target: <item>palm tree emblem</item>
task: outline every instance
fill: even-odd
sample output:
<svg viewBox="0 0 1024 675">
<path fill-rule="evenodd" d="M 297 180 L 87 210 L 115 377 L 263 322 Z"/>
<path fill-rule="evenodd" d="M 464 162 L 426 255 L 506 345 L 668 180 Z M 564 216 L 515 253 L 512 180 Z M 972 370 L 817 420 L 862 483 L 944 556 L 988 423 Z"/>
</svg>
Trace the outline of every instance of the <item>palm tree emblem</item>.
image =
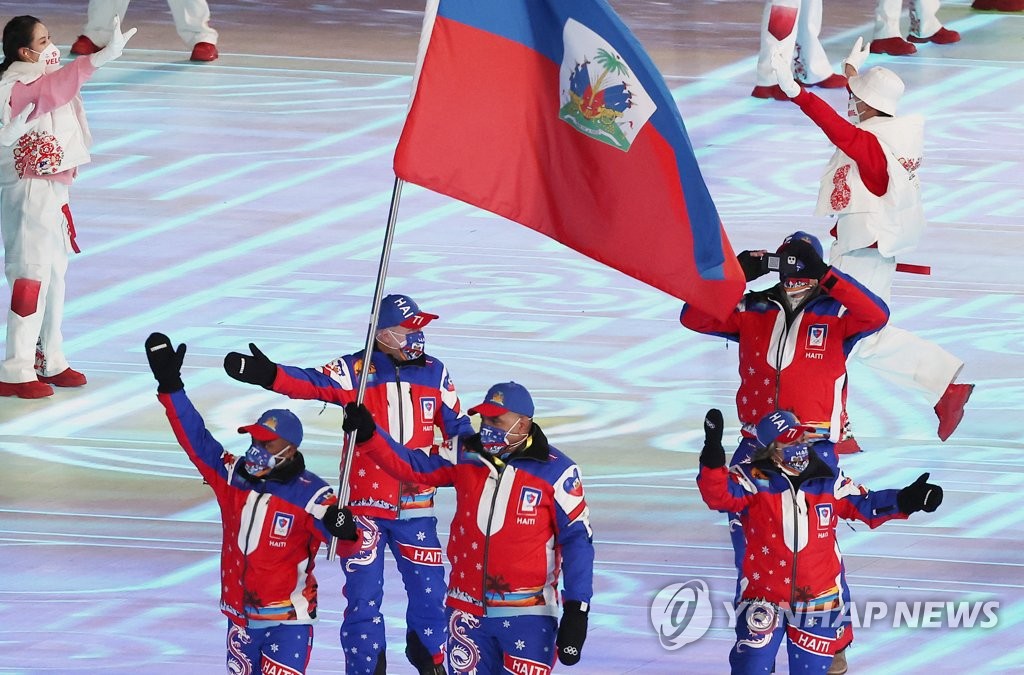
<svg viewBox="0 0 1024 675">
<path fill-rule="evenodd" d="M 588 135 L 623 149 L 628 149 L 630 142 L 619 127 L 624 112 L 633 105 L 632 94 L 624 78 L 631 77 L 630 70 L 620 57 L 603 48 L 598 48 L 592 62 L 601 69 L 595 80 L 591 78 L 591 60 L 587 59 L 576 63 L 569 77 L 568 99 L 559 112 L 560 117 Z"/>
</svg>

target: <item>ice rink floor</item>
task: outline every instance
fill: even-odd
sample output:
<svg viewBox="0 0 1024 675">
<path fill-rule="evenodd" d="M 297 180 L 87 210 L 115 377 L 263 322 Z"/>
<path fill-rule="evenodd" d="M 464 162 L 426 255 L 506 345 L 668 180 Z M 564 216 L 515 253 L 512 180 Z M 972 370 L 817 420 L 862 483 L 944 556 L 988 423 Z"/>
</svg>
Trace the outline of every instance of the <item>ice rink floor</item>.
<svg viewBox="0 0 1024 675">
<path fill-rule="evenodd" d="M 230 380 L 220 367 L 224 354 L 255 342 L 276 362 L 313 366 L 362 347 L 392 186 L 392 155 L 404 119 L 422 13 L 420 0 L 212 1 L 222 57 L 212 64 L 190 64 L 163 0 L 134 0 L 124 24 L 141 28 L 123 58 L 97 72 L 83 93 L 94 137 L 93 158 L 71 191 L 82 254 L 72 259 L 64 329 L 70 362 L 89 377 L 89 385 L 38 401 L 0 400 L 0 673 L 223 673 L 225 618 L 217 611 L 220 523 L 212 495 L 176 443 L 159 406 L 141 344 L 156 329 L 189 346 L 183 380 L 216 436 L 240 453 L 246 446 L 234 430 L 266 408 L 288 405 L 306 424 L 305 454 L 310 467 L 336 484 L 341 410 L 280 397 Z M 706 408 L 722 407 L 735 435 L 736 348 L 678 325 L 680 302 L 526 229 L 443 196 L 408 185 L 403 194 L 387 286 L 442 317 L 427 330 L 427 350 L 447 362 L 465 404 L 477 403 L 491 383 L 514 379 L 532 390 L 546 435 L 581 465 L 597 544 L 596 592 L 583 659 L 571 672 L 588 675 L 722 673 L 733 638 L 721 605 L 731 597 L 735 575 L 724 519 L 701 503 L 694 482 Z M 966 362 L 960 381 L 977 383 L 960 430 L 946 443 L 937 441 L 935 413 L 917 394 L 896 389 L 858 364 L 851 365 L 850 412 L 863 453 L 843 459 L 846 472 L 871 487 L 902 487 L 926 470 L 946 491 L 942 509 L 872 531 L 859 524 L 839 531 L 853 593 L 861 601 L 997 602 L 995 627 L 894 628 L 890 619 L 859 630 L 849 654 L 850 673 L 983 673 L 1024 670 L 1024 552 L 1020 524 L 1024 466 L 1021 263 L 1024 247 L 1024 16 L 977 12 L 960 0 L 945 3 L 939 17 L 964 40 L 948 46 L 924 45 L 914 57 L 871 57 L 898 72 L 908 85 L 901 109 L 927 117 L 923 183 L 929 226 L 922 246 L 905 261 L 932 266 L 932 276 L 897 275 L 892 322 L 941 344 Z M 750 98 L 762 3 L 756 0 L 661 2 L 611 0 L 667 77 L 734 249 L 773 248 L 794 229 L 808 230 L 827 240 L 828 222 L 812 215 L 819 177 L 832 147 L 793 104 Z M 709 586 L 717 614 L 706 636 L 674 652 L 662 649 L 648 615 L 652 599 L 663 586 L 700 579 Z M 344 672 L 337 632 L 343 607 L 340 569 L 322 558 L 317 564 L 321 609 L 309 673 Z M 823 41 L 836 67 L 858 35 L 870 36 L 873 1 L 826 2 Z M 3 17 L 26 11 L 42 19 L 66 54 L 84 22 L 86 0 L 33 0 L 3 5 Z M 412 673 L 403 656 L 405 604 L 400 582 L 390 562 L 385 606 L 392 673 Z M 446 539 L 452 497 L 442 490 L 440 530 Z M 845 111 L 845 90 L 821 95 Z"/>
</svg>

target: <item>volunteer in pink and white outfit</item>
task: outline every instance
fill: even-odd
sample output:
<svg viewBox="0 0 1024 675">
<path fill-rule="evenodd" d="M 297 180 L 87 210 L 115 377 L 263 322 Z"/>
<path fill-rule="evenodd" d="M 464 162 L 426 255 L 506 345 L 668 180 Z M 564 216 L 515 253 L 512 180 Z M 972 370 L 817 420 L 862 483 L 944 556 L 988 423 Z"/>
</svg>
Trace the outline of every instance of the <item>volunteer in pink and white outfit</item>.
<svg viewBox="0 0 1024 675">
<path fill-rule="evenodd" d="M 78 251 L 69 203 L 69 188 L 80 166 L 90 161 L 89 148 L 91 138 L 80 95 L 81 87 L 99 67 L 120 56 L 127 40 L 136 32 L 134 28 L 123 35 L 116 21 L 109 46 L 90 57 L 77 59 L 61 68 L 59 49 L 52 43 L 46 26 L 34 16 L 16 16 L 5 25 L 3 33 L 3 61 L 0 65 L 0 122 L 18 129 L 26 109 L 33 107 L 22 135 L 0 148 L 0 224 L 5 250 L 5 272 L 12 291 L 7 323 L 6 357 L 0 366 L 0 396 L 40 398 L 54 394 L 51 386 L 75 387 L 86 384 L 86 377 L 70 367 L 63 352 L 62 323 L 68 253 Z"/>
<path fill-rule="evenodd" d="M 861 74 L 857 72 L 869 55 L 860 37 L 845 62 L 850 94 L 848 120 L 837 114 L 829 105 L 794 82 L 782 53 L 772 56 L 780 87 L 837 147 L 821 181 L 816 214 L 835 217 L 829 263 L 853 277 L 889 304 L 897 257 L 915 249 L 926 225 L 917 173 L 922 161 L 924 120 L 920 115 L 895 116 L 905 85 L 893 71 L 877 66 Z M 921 392 L 931 403 L 939 420 L 937 435 L 944 442 L 959 425 L 974 385 L 955 383 L 964 362 L 936 344 L 890 324 L 859 343 L 851 355 L 896 385 Z"/>
</svg>

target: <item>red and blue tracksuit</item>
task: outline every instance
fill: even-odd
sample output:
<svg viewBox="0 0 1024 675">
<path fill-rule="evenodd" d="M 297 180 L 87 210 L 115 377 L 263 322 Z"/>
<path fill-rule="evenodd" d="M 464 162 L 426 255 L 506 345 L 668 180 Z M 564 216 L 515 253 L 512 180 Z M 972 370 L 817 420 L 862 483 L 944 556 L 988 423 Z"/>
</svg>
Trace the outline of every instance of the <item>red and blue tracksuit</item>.
<svg viewBox="0 0 1024 675">
<path fill-rule="evenodd" d="M 223 531 L 221 566 L 221 610 L 228 618 L 228 667 L 230 672 L 256 672 L 303 673 L 308 663 L 312 640 L 312 624 L 316 621 L 317 583 L 313 573 L 317 548 L 331 537 L 319 519 L 326 507 L 338 501 L 327 482 L 305 469 L 302 453 L 296 452 L 292 459 L 262 479 L 250 476 L 244 469 L 244 458 L 225 453 L 223 446 L 213 437 L 183 389 L 173 393 L 158 394 L 176 438 L 215 495 L 221 512 Z"/>
<path fill-rule="evenodd" d="M 731 460 L 732 466 L 747 461 L 759 447 L 753 433 L 754 426 L 765 415 L 776 409 L 792 410 L 803 423 L 816 428 L 814 451 L 834 470 L 839 464 L 833 445 L 840 439 L 844 422 L 847 387 L 846 359 L 859 341 L 881 329 L 888 320 L 889 312 L 886 303 L 847 274 L 832 268 L 820 280 L 819 289 L 795 309 L 789 309 L 783 298 L 784 292 L 778 284 L 764 291 L 748 292 L 725 320 L 720 320 L 688 304 L 683 307 L 680 318 L 682 325 L 698 332 L 720 336 L 739 343 L 739 365 L 740 385 L 736 397 L 738 415 L 743 428 L 743 437 Z M 737 570 L 741 569 L 745 549 L 744 538 L 735 513 L 729 513 L 729 526 Z"/>
<path fill-rule="evenodd" d="M 563 598 L 589 603 L 592 597 L 594 551 L 588 510 L 578 465 L 551 445 L 535 422 L 524 447 L 504 460 L 466 450 L 458 442 L 442 444 L 438 454 L 413 453 L 380 432 L 357 449 L 397 477 L 436 486 L 454 486 L 456 494 L 456 508 L 447 549 L 451 570 L 447 601 L 449 609 L 448 655 L 450 672 L 502 673 L 509 672 L 549 673 L 554 662 L 559 600 L 557 590 L 560 571 L 563 578 Z"/>
<path fill-rule="evenodd" d="M 682 325 L 697 332 L 724 337 L 739 344 L 739 365 L 740 385 L 736 395 L 737 412 L 747 436 L 753 437 L 753 428 L 762 417 L 775 410 L 791 410 L 805 424 L 819 429 L 822 437 L 833 443 L 839 440 L 845 415 L 847 379 L 846 360 L 858 341 L 880 330 L 888 322 L 889 311 L 885 302 L 854 279 L 832 267 L 820 281 L 819 291 L 794 310 L 788 309 L 783 298 L 784 291 L 777 285 L 764 291 L 748 292 L 726 319 L 720 320 L 688 304 L 684 305 L 680 317 Z M 828 462 L 832 447 L 819 444 L 816 450 Z M 734 457 L 733 464 L 743 459 Z"/>
<path fill-rule="evenodd" d="M 841 619 L 845 598 L 842 593 L 842 560 L 835 532 L 839 517 L 863 521 L 873 528 L 889 520 L 907 518 L 897 507 L 897 490 L 870 491 L 828 466 L 812 450 L 809 465 L 799 476 L 788 476 L 767 460 L 735 466 L 731 469 L 701 467 L 697 480 L 702 498 L 710 508 L 739 513 L 747 543 L 740 583 L 740 610 L 736 625 L 737 641 L 729 657 L 734 673 L 770 672 L 784 632 L 789 639 L 790 672 L 826 672 L 835 653 L 849 644 L 851 635 Z"/>
<path fill-rule="evenodd" d="M 372 461 L 356 453 L 351 464 L 349 506 L 364 530 L 360 552 L 341 561 L 346 577 L 344 592 L 347 604 L 341 629 L 341 643 L 346 655 L 347 672 L 362 674 L 368 663 L 372 674 L 385 653 L 385 629 L 382 610 L 385 544 L 391 548 L 408 595 L 407 618 L 408 655 L 422 668 L 427 660 L 440 664 L 447 625 L 442 604 L 446 589 L 440 544 L 433 509 L 434 488 L 395 478 Z M 341 405 L 354 401 L 361 377 L 368 377 L 363 402 L 381 427 L 408 448 L 428 451 L 435 444 L 435 428 L 446 438 L 474 433 L 468 416 L 462 411 L 454 384 L 442 361 L 428 355 L 399 363 L 383 352 L 373 351 L 369 370 L 365 367 L 364 352 L 341 356 L 321 368 L 302 368 L 280 365 L 272 389 L 295 399 L 313 399 Z"/>
</svg>

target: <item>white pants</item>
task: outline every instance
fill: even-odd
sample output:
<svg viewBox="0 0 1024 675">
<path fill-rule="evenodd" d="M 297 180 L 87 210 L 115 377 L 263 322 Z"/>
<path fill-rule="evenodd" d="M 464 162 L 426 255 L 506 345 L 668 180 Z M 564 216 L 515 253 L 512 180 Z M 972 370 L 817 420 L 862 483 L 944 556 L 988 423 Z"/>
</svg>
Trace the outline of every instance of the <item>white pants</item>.
<svg viewBox="0 0 1024 675">
<path fill-rule="evenodd" d="M 888 324 L 883 329 L 858 343 L 850 357 L 871 368 L 879 375 L 902 388 L 913 389 L 925 395 L 931 406 L 935 405 L 963 367 L 963 362 L 937 345 L 910 332 Z M 864 248 L 841 254 L 830 254 L 830 263 L 856 280 L 889 303 L 896 262 L 895 258 L 882 256 L 875 248 Z"/>
<path fill-rule="evenodd" d="M 209 26 L 210 12 L 206 0 L 167 0 L 169 5 L 178 34 L 187 46 L 192 47 L 198 42 L 217 43 L 218 33 Z M 122 27 L 125 27 L 125 15 L 130 0 L 89 0 L 87 21 L 83 34 L 99 46 L 105 46 L 111 38 L 113 18 L 116 14 L 121 20 Z"/>
<path fill-rule="evenodd" d="M 822 20 L 822 0 L 766 0 L 762 19 L 760 49 L 756 70 L 756 82 L 759 87 L 777 84 L 770 58 L 771 52 L 776 45 L 781 45 L 784 56 L 793 62 L 795 80 L 806 83 L 818 83 L 834 73 L 819 38 Z M 775 18 L 796 11 L 795 29 L 780 40 L 773 36 L 768 28 L 773 18 L 773 7 Z"/>
<path fill-rule="evenodd" d="M 39 179 L 17 180 L 13 186 L 0 189 L 0 227 L 5 249 L 5 273 L 13 295 L 7 318 L 6 357 L 0 366 L 0 381 L 13 384 L 37 380 L 35 363 L 37 341 L 41 344 L 45 359 L 42 375 L 53 377 L 69 367 L 63 352 L 62 322 L 65 296 L 65 281 L 70 245 L 67 220 L 62 209 L 68 202 L 68 186 L 57 182 Z"/>
<path fill-rule="evenodd" d="M 937 12 L 940 6 L 940 0 L 910 0 L 910 17 L 909 34 L 918 37 L 929 37 L 938 31 L 943 26 L 937 17 Z M 882 39 L 900 36 L 900 16 L 902 8 L 903 0 L 878 0 L 876 5 L 874 39 Z"/>
</svg>

